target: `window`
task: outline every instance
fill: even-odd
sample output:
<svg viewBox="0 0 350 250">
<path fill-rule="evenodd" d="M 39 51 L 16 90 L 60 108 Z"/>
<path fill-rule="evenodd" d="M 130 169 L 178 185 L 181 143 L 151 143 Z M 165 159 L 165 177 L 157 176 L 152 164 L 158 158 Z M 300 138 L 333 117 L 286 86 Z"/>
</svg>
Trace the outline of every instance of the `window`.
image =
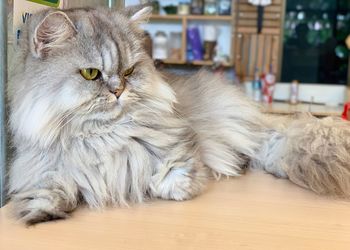
<svg viewBox="0 0 350 250">
<path fill-rule="evenodd" d="M 347 84 L 349 77 L 349 49 L 344 42 L 350 33 L 350 0 L 286 0 L 286 6 L 284 32 L 284 40 L 281 82 L 289 82 L 296 80 L 307 83 Z"/>
</svg>

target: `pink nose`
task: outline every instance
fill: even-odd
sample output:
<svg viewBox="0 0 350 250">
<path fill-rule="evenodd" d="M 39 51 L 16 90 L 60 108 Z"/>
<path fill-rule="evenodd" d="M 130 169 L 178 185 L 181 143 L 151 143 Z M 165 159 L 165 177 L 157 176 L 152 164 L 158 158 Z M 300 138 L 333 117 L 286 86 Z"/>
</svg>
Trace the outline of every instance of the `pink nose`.
<svg viewBox="0 0 350 250">
<path fill-rule="evenodd" d="M 115 93 L 115 95 L 118 99 L 124 91 L 126 86 L 124 80 L 121 84 L 121 86 L 113 91 L 111 91 L 114 95 Z"/>
</svg>

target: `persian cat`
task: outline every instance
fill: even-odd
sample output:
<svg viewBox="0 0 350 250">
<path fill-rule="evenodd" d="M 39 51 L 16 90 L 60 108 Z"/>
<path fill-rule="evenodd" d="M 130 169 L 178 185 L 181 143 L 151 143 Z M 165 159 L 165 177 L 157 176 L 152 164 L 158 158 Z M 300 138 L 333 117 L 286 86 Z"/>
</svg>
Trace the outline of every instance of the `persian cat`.
<svg viewBox="0 0 350 250">
<path fill-rule="evenodd" d="M 190 76 L 174 77 L 163 76 L 154 68 L 152 60 L 143 49 L 143 32 L 140 25 L 148 20 L 152 8 L 142 6 L 116 11 L 101 8 L 94 9 L 46 10 L 31 17 L 24 30 L 15 60 L 17 64 L 9 84 L 10 124 L 15 152 L 9 171 L 9 191 L 16 216 L 28 224 L 64 218 L 82 202 L 93 208 L 138 203 L 153 198 L 187 200 L 201 193 L 209 176 L 239 176 L 247 166 L 262 169 L 279 177 L 286 178 L 301 186 L 322 194 L 345 197 L 350 196 L 350 127 L 348 123 L 335 118 L 318 119 L 306 114 L 290 117 L 274 117 L 265 115 L 237 89 L 223 80 L 205 71 Z"/>
</svg>

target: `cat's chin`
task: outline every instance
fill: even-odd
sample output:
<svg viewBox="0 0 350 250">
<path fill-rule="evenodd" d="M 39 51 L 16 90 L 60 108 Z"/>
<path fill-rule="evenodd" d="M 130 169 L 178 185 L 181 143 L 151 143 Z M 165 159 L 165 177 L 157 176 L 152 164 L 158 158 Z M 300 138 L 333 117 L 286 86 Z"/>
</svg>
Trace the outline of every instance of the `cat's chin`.
<svg viewBox="0 0 350 250">
<path fill-rule="evenodd" d="M 85 119 L 91 120 L 89 119 L 98 120 L 113 120 L 119 117 L 122 112 L 122 107 L 118 101 L 119 100 L 113 100 L 115 101 L 108 102 L 94 106 L 93 108 L 90 108 L 88 112 L 82 112 L 81 116 L 85 116 Z"/>
</svg>

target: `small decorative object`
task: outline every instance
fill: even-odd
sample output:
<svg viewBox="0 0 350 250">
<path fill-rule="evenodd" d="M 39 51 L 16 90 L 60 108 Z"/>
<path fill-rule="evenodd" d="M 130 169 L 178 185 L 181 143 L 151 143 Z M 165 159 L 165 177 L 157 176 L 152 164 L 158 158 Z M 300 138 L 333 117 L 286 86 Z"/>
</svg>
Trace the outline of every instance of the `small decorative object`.
<svg viewBox="0 0 350 250">
<path fill-rule="evenodd" d="M 191 3 L 191 14 L 200 15 L 204 14 L 203 13 L 204 7 L 204 0 L 192 0 Z"/>
<path fill-rule="evenodd" d="M 297 80 L 293 80 L 291 84 L 290 91 L 290 103 L 292 104 L 296 104 L 298 103 L 299 87 L 299 82 Z"/>
<path fill-rule="evenodd" d="M 166 33 L 162 31 L 158 31 L 155 36 L 154 40 L 153 49 L 153 59 L 158 59 L 160 60 L 167 59 L 168 55 L 167 53 L 168 51 L 168 39 Z"/>
<path fill-rule="evenodd" d="M 193 28 L 188 28 L 187 32 L 188 40 L 192 49 L 192 54 L 193 60 L 203 60 L 203 50 L 200 37 L 199 31 L 198 27 L 191 27 Z"/>
<path fill-rule="evenodd" d="M 214 53 L 215 47 L 217 43 L 217 35 L 218 31 L 216 27 L 213 25 L 208 25 L 204 26 L 204 60 L 212 60 L 214 56 Z"/>
<path fill-rule="evenodd" d="M 257 68 L 255 71 L 255 77 L 252 84 L 253 90 L 253 97 L 254 101 L 259 102 L 261 102 L 262 96 L 262 87 L 261 80 L 259 76 L 259 71 Z"/>
<path fill-rule="evenodd" d="M 187 2 L 183 2 L 182 0 L 179 4 L 178 9 L 178 14 L 181 15 L 189 15 L 190 13 L 190 4 Z"/>
<path fill-rule="evenodd" d="M 264 7 L 269 5 L 273 2 L 270 0 L 248 0 L 248 2 L 256 6 L 257 6 L 258 17 L 257 20 L 257 33 L 260 34 L 262 29 L 263 23 Z"/>
<path fill-rule="evenodd" d="M 216 15 L 217 13 L 217 7 L 216 0 L 205 0 L 204 10 L 204 14 L 209 15 Z"/>
<path fill-rule="evenodd" d="M 168 45 L 170 46 L 169 51 L 169 59 L 176 60 L 181 60 L 181 53 L 182 37 L 182 33 L 180 32 L 171 32 L 170 35 L 170 39 L 171 43 Z"/>
<path fill-rule="evenodd" d="M 273 99 L 273 94 L 275 86 L 276 78 L 271 69 L 270 68 L 270 72 L 266 74 L 263 74 L 261 78 L 262 79 L 262 83 L 263 91 L 262 89 L 263 97 L 263 101 L 266 103 L 272 103 Z"/>
<path fill-rule="evenodd" d="M 164 6 L 163 8 L 166 13 L 166 14 L 171 15 L 177 14 L 177 6 L 173 5 L 166 5 L 168 6 Z"/>
<path fill-rule="evenodd" d="M 345 121 L 346 120 L 350 121 L 350 102 L 346 102 L 348 103 L 345 103 L 344 108 L 342 115 L 342 117 Z"/>
<path fill-rule="evenodd" d="M 218 11 L 219 15 L 230 15 L 231 13 L 231 0 L 218 0 Z"/>
</svg>

